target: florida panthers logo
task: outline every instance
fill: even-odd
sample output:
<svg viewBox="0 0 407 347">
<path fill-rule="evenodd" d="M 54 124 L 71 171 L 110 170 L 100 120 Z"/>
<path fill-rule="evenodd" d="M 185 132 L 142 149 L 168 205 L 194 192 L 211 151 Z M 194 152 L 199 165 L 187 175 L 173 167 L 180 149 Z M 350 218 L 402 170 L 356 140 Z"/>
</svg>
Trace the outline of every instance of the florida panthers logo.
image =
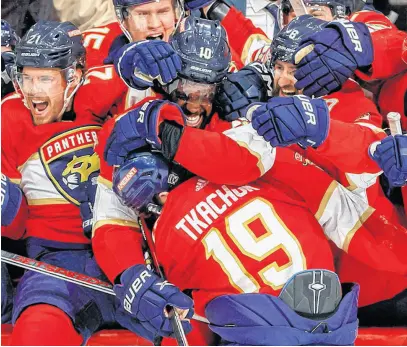
<svg viewBox="0 0 407 347">
<path fill-rule="evenodd" d="M 78 206 L 83 199 L 84 195 L 84 188 L 90 183 L 94 184 L 96 179 L 99 174 L 100 164 L 98 155 L 93 150 L 94 144 L 97 139 L 97 133 L 100 128 L 96 126 L 84 126 L 67 131 L 52 138 L 43 145 L 40 149 L 40 157 L 49 178 L 60 193 L 69 201 Z"/>
<path fill-rule="evenodd" d="M 80 183 L 87 182 L 90 175 L 98 171 L 100 167 L 99 158 L 95 152 L 91 155 L 86 155 L 78 157 L 74 155 L 72 160 L 68 163 L 66 168 L 62 173 L 63 178 L 62 179 L 65 184 L 72 190 L 78 187 Z"/>
</svg>

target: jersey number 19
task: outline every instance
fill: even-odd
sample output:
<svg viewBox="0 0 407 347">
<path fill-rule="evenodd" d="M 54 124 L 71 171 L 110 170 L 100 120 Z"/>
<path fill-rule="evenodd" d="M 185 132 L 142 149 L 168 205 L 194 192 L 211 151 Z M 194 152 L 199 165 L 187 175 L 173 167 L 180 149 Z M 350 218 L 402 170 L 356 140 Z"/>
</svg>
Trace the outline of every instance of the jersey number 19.
<svg viewBox="0 0 407 347">
<path fill-rule="evenodd" d="M 262 262 L 273 253 L 280 249 L 284 250 L 290 261 L 280 266 L 274 261 L 263 268 L 258 273 L 264 284 L 270 286 L 275 290 L 279 290 L 293 274 L 306 269 L 305 257 L 298 240 L 279 217 L 271 203 L 261 198 L 255 198 L 227 217 L 225 221 L 227 233 L 242 253 L 247 256 L 258 261 Z M 212 256 L 227 275 L 231 284 L 240 292 L 251 293 L 259 291 L 260 285 L 256 280 L 245 268 L 237 256 L 231 249 L 218 229 L 212 228 L 202 240 L 205 247 L 207 260 Z M 265 233 L 258 238 L 248 226 L 258 218 L 265 229 Z"/>
</svg>

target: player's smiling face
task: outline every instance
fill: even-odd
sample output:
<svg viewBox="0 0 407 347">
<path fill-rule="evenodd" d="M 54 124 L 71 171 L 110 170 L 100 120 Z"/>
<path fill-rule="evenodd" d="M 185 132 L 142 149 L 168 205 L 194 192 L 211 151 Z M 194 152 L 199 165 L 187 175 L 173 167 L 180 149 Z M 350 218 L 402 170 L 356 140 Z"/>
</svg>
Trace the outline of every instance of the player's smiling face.
<svg viewBox="0 0 407 347">
<path fill-rule="evenodd" d="M 213 101 L 216 93 L 217 85 L 215 84 L 208 84 L 195 82 L 182 78 L 174 81 L 166 87 L 170 100 L 180 106 L 186 118 L 186 125 L 195 128 L 200 128 L 206 117 L 207 117 L 211 114 L 213 106 Z"/>
<path fill-rule="evenodd" d="M 24 67 L 23 71 L 18 77 L 18 82 L 25 99 L 27 105 L 31 112 L 34 124 L 37 125 L 46 124 L 56 122 L 61 120 L 62 116 L 61 112 L 64 104 L 64 93 L 67 85 L 61 69 L 53 68 L 44 68 Z M 73 84 L 70 89 L 74 88 Z"/>
<path fill-rule="evenodd" d="M 273 96 L 280 96 L 280 97 L 296 95 L 302 92 L 295 88 L 295 84 L 297 81 L 294 76 L 296 69 L 295 65 L 291 63 L 285 62 L 280 60 L 276 60 L 274 67 Z"/>
<path fill-rule="evenodd" d="M 129 15 L 124 22 L 126 28 L 129 32 L 134 42 L 148 39 L 153 40 L 159 39 L 168 42 L 170 36 L 173 31 L 176 20 L 175 11 L 172 0 L 161 0 L 158 2 L 153 2 L 141 5 L 132 6 L 128 8 Z"/>
<path fill-rule="evenodd" d="M 186 118 L 186 125 L 192 127 L 196 128 L 200 128 L 205 118 L 208 117 L 212 110 L 212 104 L 201 104 L 196 102 L 190 101 L 186 101 L 182 99 L 178 99 L 177 103 L 182 109 Z"/>
</svg>

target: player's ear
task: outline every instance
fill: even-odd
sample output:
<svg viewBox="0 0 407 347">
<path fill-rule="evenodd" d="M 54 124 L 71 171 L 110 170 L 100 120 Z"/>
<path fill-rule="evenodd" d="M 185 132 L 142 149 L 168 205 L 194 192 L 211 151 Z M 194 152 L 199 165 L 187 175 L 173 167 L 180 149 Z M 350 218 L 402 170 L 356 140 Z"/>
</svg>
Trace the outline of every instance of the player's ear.
<svg viewBox="0 0 407 347">
<path fill-rule="evenodd" d="M 71 93 L 78 85 L 81 82 L 83 74 L 83 70 L 79 68 L 75 69 L 75 71 L 73 77 L 72 75 L 70 87 L 69 89 Z"/>
<path fill-rule="evenodd" d="M 81 68 L 77 68 L 75 71 L 73 83 L 75 86 L 81 81 L 83 74 L 83 70 Z"/>
<path fill-rule="evenodd" d="M 162 192 L 158 194 L 158 199 L 161 205 L 164 205 L 167 199 L 169 192 Z"/>
<path fill-rule="evenodd" d="M 82 79 L 83 74 L 83 70 L 81 68 L 77 68 L 74 73 L 72 77 L 70 79 L 71 82 L 69 88 L 68 96 L 71 96 L 72 93 L 76 92 L 78 86 Z"/>
</svg>

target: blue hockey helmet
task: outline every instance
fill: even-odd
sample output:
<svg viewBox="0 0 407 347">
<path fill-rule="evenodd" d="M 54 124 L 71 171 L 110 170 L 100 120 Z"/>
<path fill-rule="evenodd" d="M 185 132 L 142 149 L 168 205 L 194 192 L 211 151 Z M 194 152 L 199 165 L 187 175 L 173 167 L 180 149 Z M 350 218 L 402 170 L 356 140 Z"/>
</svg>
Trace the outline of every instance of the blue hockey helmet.
<svg viewBox="0 0 407 347">
<path fill-rule="evenodd" d="M 113 178 L 113 190 L 119 197 L 123 204 L 138 211 L 142 211 L 148 204 L 153 202 L 153 198 L 158 194 L 169 190 L 168 181 L 168 176 L 169 168 L 164 158 L 157 153 L 142 152 L 131 156 L 126 162 L 114 171 Z"/>
<path fill-rule="evenodd" d="M 17 68 L 21 68 L 25 66 L 44 68 L 58 68 L 65 69 L 72 66 L 85 67 L 86 52 L 83 43 L 82 35 L 79 29 L 70 22 L 40 21 L 30 28 L 23 38 L 16 46 L 16 64 Z"/>
<path fill-rule="evenodd" d="M 301 15 L 303 16 L 296 17 L 275 36 L 271 45 L 271 64 L 274 64 L 276 60 L 281 60 L 281 61 L 294 63 L 294 54 L 298 48 L 301 41 L 305 38 L 323 29 L 328 23 L 327 22 L 309 15 Z"/>
<path fill-rule="evenodd" d="M 24 89 L 24 76 L 23 67 L 46 68 L 59 68 L 67 84 L 63 94 L 64 102 L 59 114 L 62 115 L 68 106 L 70 101 L 84 80 L 83 74 L 79 81 L 77 80 L 76 69 L 79 68 L 84 70 L 86 59 L 86 52 L 83 43 L 82 35 L 79 29 L 70 22 L 43 21 L 39 21 L 29 29 L 29 30 L 15 47 L 16 60 L 13 72 L 13 81 L 16 91 L 22 94 L 25 105 L 29 108 L 26 97 L 27 92 Z M 72 91 L 71 86 L 75 86 Z"/>
<path fill-rule="evenodd" d="M 182 62 L 182 68 L 178 76 L 200 83 L 204 83 L 211 84 L 220 82 L 227 74 L 231 60 L 231 53 L 227 38 L 226 32 L 219 21 L 208 20 L 192 16 L 188 16 L 181 24 L 170 40 L 170 44 L 181 58 Z"/>
<path fill-rule="evenodd" d="M 1 46 L 10 47 L 14 48 L 16 45 L 20 40 L 19 36 L 17 35 L 15 31 L 8 22 L 2 19 L 1 22 Z"/>
</svg>

